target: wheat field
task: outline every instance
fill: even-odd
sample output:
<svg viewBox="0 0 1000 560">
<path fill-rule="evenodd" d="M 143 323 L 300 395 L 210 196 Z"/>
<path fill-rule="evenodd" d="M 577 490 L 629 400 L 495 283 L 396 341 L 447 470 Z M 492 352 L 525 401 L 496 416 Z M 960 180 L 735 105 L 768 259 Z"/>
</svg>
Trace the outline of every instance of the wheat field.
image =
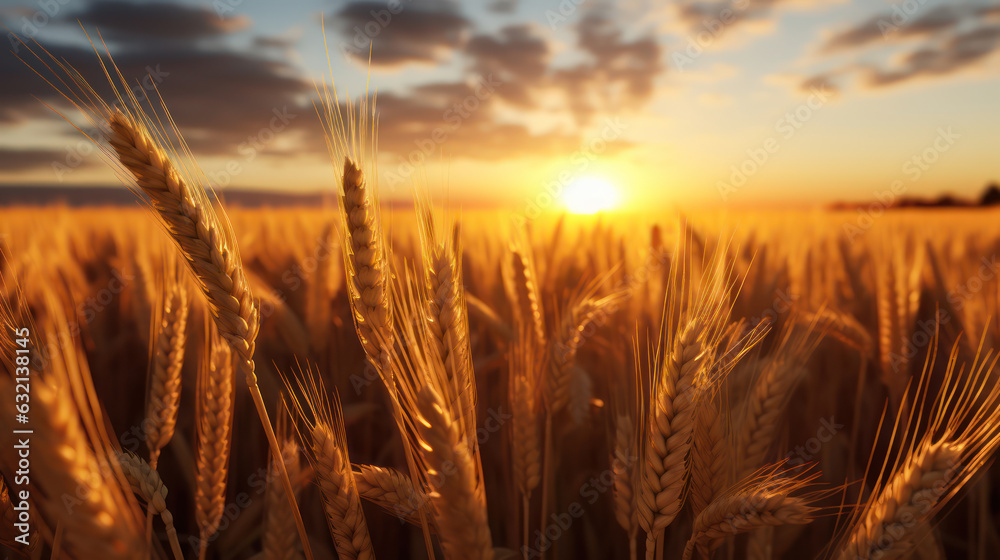
<svg viewBox="0 0 1000 560">
<path fill-rule="evenodd" d="M 997 383 L 998 227 L 990 211 L 893 211 L 862 222 L 853 212 L 733 212 L 575 218 L 556 213 L 528 221 L 519 212 L 465 211 L 417 191 L 413 208 L 383 208 L 376 182 L 373 108 L 364 102 L 343 112 L 335 93 L 326 91 L 321 111 L 336 175 L 337 204 L 319 208 L 240 210 L 213 194 L 170 129 L 127 96 L 104 101 L 71 70 L 53 61 L 71 85 L 65 93 L 82 106 L 109 163 L 145 208 L 8 207 L 0 210 L 3 287 L 0 395 L 4 404 L 2 540 L 7 555 L 19 558 L 525 558 L 755 558 L 994 558 L 1000 551 L 992 458 L 1000 439 L 1000 387 Z"/>
<path fill-rule="evenodd" d="M 502 217 L 439 211 L 364 213 L 377 202 L 360 196 L 346 208 L 230 211 L 239 269 L 259 320 L 252 359 L 314 557 L 724 558 L 987 558 L 997 551 L 992 456 L 997 441 L 995 348 L 997 294 L 991 214 L 916 212 L 885 216 L 864 236 L 848 242 L 840 214 L 669 217 L 643 228 L 567 217 L 493 229 Z M 240 382 L 240 348 L 225 331 L 206 284 L 190 272 L 168 234 L 144 209 L 9 208 L 3 211 L 5 324 L 31 327 L 32 371 L 32 546 L 21 547 L 7 524 L 2 540 L 14 557 L 95 557 L 251 558 L 296 558 L 303 554 L 294 518 L 246 384 Z M 15 336 L 5 334 L 4 396 L 13 401 Z M 16 476 L 17 459 L 6 444 L 3 463 L 6 485 Z M 12 495 L 4 501 L 4 518 L 16 518 Z"/>
</svg>

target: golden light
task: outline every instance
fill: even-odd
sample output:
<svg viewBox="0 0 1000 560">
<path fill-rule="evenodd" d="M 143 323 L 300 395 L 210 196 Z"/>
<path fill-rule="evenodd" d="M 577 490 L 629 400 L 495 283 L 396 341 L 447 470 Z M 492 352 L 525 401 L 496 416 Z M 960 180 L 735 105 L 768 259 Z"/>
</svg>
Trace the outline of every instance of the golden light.
<svg viewBox="0 0 1000 560">
<path fill-rule="evenodd" d="M 620 193 L 615 186 L 603 178 L 592 176 L 586 176 L 577 179 L 567 186 L 562 197 L 563 204 L 570 213 L 591 215 L 599 212 L 616 208 L 620 201 Z"/>
</svg>

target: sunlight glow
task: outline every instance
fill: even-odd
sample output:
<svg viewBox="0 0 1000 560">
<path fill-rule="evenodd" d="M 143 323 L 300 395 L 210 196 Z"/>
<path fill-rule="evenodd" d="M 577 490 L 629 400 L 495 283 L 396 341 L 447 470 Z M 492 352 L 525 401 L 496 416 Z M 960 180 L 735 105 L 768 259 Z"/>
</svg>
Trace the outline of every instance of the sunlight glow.
<svg viewBox="0 0 1000 560">
<path fill-rule="evenodd" d="M 563 203 L 568 211 L 574 214 L 594 214 L 598 212 L 616 208 L 620 201 L 620 193 L 616 187 L 602 177 L 586 176 L 578 179 L 568 185 L 562 197 Z"/>
</svg>

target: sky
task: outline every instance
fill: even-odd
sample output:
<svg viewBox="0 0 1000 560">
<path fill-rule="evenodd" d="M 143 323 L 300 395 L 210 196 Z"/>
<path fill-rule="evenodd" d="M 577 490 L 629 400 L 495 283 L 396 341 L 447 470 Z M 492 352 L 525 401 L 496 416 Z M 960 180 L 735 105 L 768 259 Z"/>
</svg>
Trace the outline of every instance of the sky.
<svg viewBox="0 0 1000 560">
<path fill-rule="evenodd" d="M 84 32 L 102 36 L 113 59 L 137 92 L 159 92 L 213 187 L 313 192 L 334 190 L 337 181 L 314 105 L 317 84 L 332 80 L 341 96 L 377 93 L 379 191 L 389 199 L 408 200 L 417 185 L 452 203 L 550 208 L 594 186 L 626 208 L 670 206 L 791 206 L 901 196 L 934 196 L 947 192 L 971 198 L 1000 176 L 995 137 L 1000 127 L 1000 2 L 919 0 L 682 0 L 677 2 L 570 0 L 386 0 L 366 1 L 172 0 L 166 1 L 0 0 L 0 21 L 8 29 L 0 58 L 0 185 L 109 185 L 118 181 L 101 156 L 57 111 L 73 120 L 78 116 L 17 56 L 33 61 L 10 33 L 38 43 L 75 67 L 95 85 L 102 81 L 98 57 Z"/>
</svg>

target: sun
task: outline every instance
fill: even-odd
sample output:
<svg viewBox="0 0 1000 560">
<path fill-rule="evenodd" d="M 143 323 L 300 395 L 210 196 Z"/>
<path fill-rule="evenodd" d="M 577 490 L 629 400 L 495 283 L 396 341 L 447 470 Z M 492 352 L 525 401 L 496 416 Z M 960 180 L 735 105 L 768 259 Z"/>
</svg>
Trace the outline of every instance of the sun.
<svg viewBox="0 0 1000 560">
<path fill-rule="evenodd" d="M 577 179 L 568 185 L 562 196 L 563 204 L 570 213 L 576 214 L 589 215 L 616 208 L 620 201 L 620 192 L 613 184 L 602 178 L 593 176 L 586 176 Z"/>
</svg>

